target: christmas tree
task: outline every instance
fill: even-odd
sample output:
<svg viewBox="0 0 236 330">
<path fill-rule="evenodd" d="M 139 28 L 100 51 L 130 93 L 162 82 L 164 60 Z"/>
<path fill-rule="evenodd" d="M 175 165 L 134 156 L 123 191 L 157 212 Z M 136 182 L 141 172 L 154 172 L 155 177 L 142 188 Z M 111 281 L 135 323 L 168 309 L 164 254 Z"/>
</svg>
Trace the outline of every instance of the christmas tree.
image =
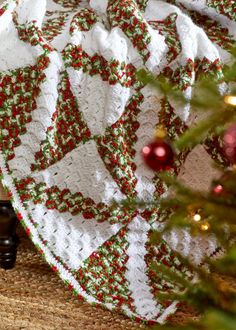
<svg viewBox="0 0 236 330">
<path fill-rule="evenodd" d="M 201 118 L 202 113 L 207 113 L 203 120 L 199 119 L 192 127 L 185 130 L 174 142 L 169 140 L 165 131 L 165 125 L 158 126 L 153 142 L 143 148 L 143 158 L 147 166 L 158 173 L 158 177 L 162 179 L 171 192 L 168 196 L 158 201 L 126 200 L 125 204 L 127 208 L 138 207 L 159 207 L 166 216 L 166 220 L 162 230 L 153 231 L 152 238 L 153 251 L 158 248 L 163 235 L 177 228 L 185 228 L 191 233 L 192 237 L 199 235 L 206 235 L 217 241 L 217 248 L 214 255 L 206 257 L 199 267 L 190 262 L 188 258 L 176 253 L 178 258 L 189 272 L 177 271 L 167 264 L 158 262 L 158 258 L 152 258 L 152 266 L 153 276 L 162 274 L 162 280 L 173 281 L 176 287 L 170 291 L 168 287 L 165 293 L 158 292 L 158 299 L 179 301 L 179 306 L 192 306 L 199 316 L 196 321 L 188 322 L 184 325 L 174 325 L 154 326 L 154 329 L 181 329 L 232 330 L 236 328 L 236 287 L 235 283 L 236 269 L 236 242 L 235 238 L 236 228 L 236 85 L 236 65 L 235 61 L 236 53 L 235 48 L 231 50 L 233 61 L 231 66 L 225 66 L 222 77 L 213 78 L 199 77 L 193 97 L 189 102 L 197 117 Z M 174 163 L 181 153 L 187 152 L 199 143 L 210 149 L 214 160 L 216 161 L 218 170 L 222 173 L 218 180 L 213 180 L 210 191 L 206 192 L 196 190 L 188 187 L 175 176 Z M 164 78 L 157 78 L 141 70 L 139 77 L 142 83 L 150 84 L 167 99 L 171 98 L 185 106 L 186 100 L 180 91 Z"/>
</svg>

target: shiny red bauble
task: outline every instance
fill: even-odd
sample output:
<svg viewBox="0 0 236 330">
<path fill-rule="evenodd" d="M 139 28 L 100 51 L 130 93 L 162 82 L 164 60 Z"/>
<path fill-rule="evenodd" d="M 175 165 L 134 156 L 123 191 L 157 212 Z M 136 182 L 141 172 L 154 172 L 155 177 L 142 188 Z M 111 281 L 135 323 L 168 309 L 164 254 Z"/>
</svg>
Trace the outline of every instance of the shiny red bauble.
<svg viewBox="0 0 236 330">
<path fill-rule="evenodd" d="M 232 164 L 236 164 L 236 124 L 233 124 L 228 128 L 224 134 L 223 140 L 224 142 L 224 148 L 225 154 L 228 159 L 231 163 Z"/>
<path fill-rule="evenodd" d="M 226 170 L 218 180 L 214 180 L 211 187 L 211 194 L 216 197 L 221 197 L 228 198 L 228 200 L 231 198 L 235 199 L 236 195 L 236 189 L 235 185 L 236 179 L 236 171 L 234 170 Z"/>
<path fill-rule="evenodd" d="M 215 183 L 217 184 L 213 184 L 212 189 L 212 194 L 214 194 L 216 196 L 221 196 L 225 194 L 224 186 L 220 183 Z"/>
<path fill-rule="evenodd" d="M 169 142 L 163 139 L 158 139 L 143 147 L 142 151 L 142 155 L 145 162 L 148 167 L 154 171 L 161 171 L 170 169 L 173 165 L 174 161 L 174 155 L 175 155 L 172 147 Z"/>
</svg>

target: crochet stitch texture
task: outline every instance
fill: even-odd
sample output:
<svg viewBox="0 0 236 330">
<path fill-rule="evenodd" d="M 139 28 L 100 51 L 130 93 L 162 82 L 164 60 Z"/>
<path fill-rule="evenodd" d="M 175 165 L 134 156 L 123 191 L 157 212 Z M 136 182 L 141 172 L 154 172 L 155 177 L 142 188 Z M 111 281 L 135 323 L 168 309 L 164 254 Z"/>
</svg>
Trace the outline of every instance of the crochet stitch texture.
<svg viewBox="0 0 236 330">
<path fill-rule="evenodd" d="M 143 146 L 149 142 L 158 123 L 166 125 L 170 139 L 174 139 L 186 130 L 191 121 L 189 105 L 182 109 L 174 101 L 157 94 L 153 89 L 140 83 L 135 76 L 138 69 L 144 68 L 157 75 L 162 74 L 182 90 L 187 98 L 191 98 L 194 83 L 201 73 L 222 79 L 222 65 L 230 61 L 229 50 L 236 36 L 236 1 L 188 0 L 167 1 L 145 0 L 21 0 L 15 1 L 7 0 L 0 8 L 0 163 L 3 183 L 13 200 L 13 204 L 19 219 L 39 251 L 75 294 L 91 303 L 102 304 L 107 308 L 120 310 L 129 316 L 141 320 L 162 323 L 177 309 L 177 301 L 158 301 L 158 294 L 175 290 L 177 285 L 152 272 L 150 265 L 156 261 L 191 279 L 191 273 L 180 261 L 174 250 L 189 256 L 191 261 L 200 264 L 204 255 L 213 255 L 218 248 L 214 238 L 204 237 L 192 238 L 186 230 L 173 231 L 167 235 L 154 247 L 149 242 L 151 229 L 162 229 L 165 214 L 157 208 L 126 210 L 118 203 L 126 198 L 159 199 L 168 193 L 167 188 L 159 178 L 158 173 L 154 173 L 143 164 L 140 152 Z M 215 136 L 209 136 L 202 147 L 194 152 L 199 158 L 213 159 L 224 166 L 228 165 L 221 152 L 221 143 Z M 177 175 L 183 175 L 191 151 L 178 154 L 173 172 Z M 113 205 L 114 199 L 119 205 Z"/>
</svg>

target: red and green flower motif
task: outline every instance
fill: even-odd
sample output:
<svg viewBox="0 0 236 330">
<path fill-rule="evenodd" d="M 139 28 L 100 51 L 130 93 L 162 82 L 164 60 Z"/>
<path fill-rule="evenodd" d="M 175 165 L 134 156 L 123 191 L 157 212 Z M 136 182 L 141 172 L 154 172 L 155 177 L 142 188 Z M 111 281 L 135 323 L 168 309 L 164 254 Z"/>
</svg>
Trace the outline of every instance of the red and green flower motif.
<svg viewBox="0 0 236 330">
<path fill-rule="evenodd" d="M 217 136 L 214 134 L 209 134 L 207 138 L 205 139 L 204 144 L 205 149 L 209 154 L 211 157 L 218 165 L 224 167 L 222 168 L 226 168 L 230 166 L 230 163 L 225 154 L 224 149 L 223 141 L 221 137 Z"/>
<path fill-rule="evenodd" d="M 106 167 L 119 187 L 122 193 L 129 197 L 136 197 L 135 187 L 137 183 L 137 179 L 134 173 L 136 169 L 136 166 L 134 162 L 135 151 L 134 146 L 137 141 L 136 131 L 139 127 L 139 123 L 137 120 L 137 116 L 140 112 L 139 106 L 140 106 L 143 100 L 143 96 L 139 91 L 130 98 L 130 99 L 124 113 L 119 120 L 108 128 L 103 136 L 99 136 L 96 138 L 98 151 Z"/>
<path fill-rule="evenodd" d="M 44 51 L 44 56 L 48 55 L 48 54 L 54 50 L 52 46 L 46 41 L 42 32 L 37 26 L 35 21 L 28 22 L 30 23 L 20 25 L 16 25 L 17 31 L 18 29 L 19 38 L 24 42 L 31 44 L 31 46 L 36 46 L 40 45 Z"/>
<path fill-rule="evenodd" d="M 182 119 L 175 113 L 175 109 L 171 106 L 167 98 L 162 98 L 160 101 L 161 106 L 160 110 L 158 114 L 158 125 L 169 128 L 167 132 L 167 137 L 170 141 L 174 141 L 186 131 L 188 127 Z M 169 174 L 177 175 L 179 173 L 181 166 L 184 162 L 190 150 L 186 150 L 182 152 L 176 153 L 175 160 L 173 167 L 169 170 Z M 156 190 L 154 194 L 154 198 L 158 201 L 161 196 L 168 191 L 168 186 L 160 178 L 157 172 L 153 179 L 154 185 L 155 183 Z M 162 218 L 166 218 L 162 211 L 158 210 L 156 211 L 157 215 L 156 218 L 158 221 L 162 221 Z M 152 214 L 154 215 L 155 211 L 153 210 Z"/>
<path fill-rule="evenodd" d="M 62 32 L 63 28 L 65 27 L 68 15 L 68 13 L 64 13 L 62 12 L 56 17 L 52 18 L 48 18 L 43 24 L 42 31 L 44 36 L 46 40 L 50 42 L 51 41 Z"/>
<path fill-rule="evenodd" d="M 166 67 L 163 71 L 163 75 L 169 79 L 172 84 L 173 84 L 181 90 L 184 91 L 189 87 L 193 85 L 195 73 L 194 67 L 195 69 L 195 67 L 194 63 L 192 59 L 188 59 L 186 65 L 184 66 L 180 66 L 176 69 L 174 71 L 171 67 Z"/>
<path fill-rule="evenodd" d="M 92 27 L 97 21 L 98 20 L 97 16 L 92 9 L 81 9 L 73 18 L 70 25 L 70 33 L 73 34 L 75 30 L 84 31 L 89 31 Z"/>
<path fill-rule="evenodd" d="M 195 61 L 195 67 L 196 75 L 195 79 L 197 80 L 200 75 L 204 75 L 206 78 L 206 76 L 211 77 L 216 80 L 220 82 L 222 82 L 224 77 L 223 74 L 222 67 L 222 63 L 218 57 L 215 61 L 211 61 L 207 58 L 205 57 L 201 60 L 199 59 Z"/>
<path fill-rule="evenodd" d="M 41 144 L 40 150 L 35 155 L 35 163 L 31 167 L 32 171 L 45 169 L 63 158 L 66 154 L 74 149 L 82 143 L 84 143 L 90 139 L 91 133 L 83 117 L 82 113 L 79 109 L 77 102 L 71 91 L 69 79 L 66 72 L 62 72 L 60 82 L 58 86 L 58 96 L 57 107 L 52 117 L 52 124 L 47 130 L 47 135 L 45 140 Z"/>
<path fill-rule="evenodd" d="M 158 114 L 158 120 L 159 118 L 158 124 L 163 126 L 164 127 L 168 127 L 167 135 L 170 140 L 176 140 L 179 136 L 183 134 L 188 127 L 187 126 L 185 122 L 175 113 L 175 109 L 172 107 L 167 98 L 162 98 L 160 101 L 161 106 L 160 110 Z"/>
<path fill-rule="evenodd" d="M 165 43 L 166 43 L 168 47 L 168 51 L 166 55 L 167 63 L 171 62 L 180 54 L 181 50 L 181 44 L 178 35 L 176 24 L 176 20 L 179 14 L 173 13 L 163 20 L 153 21 L 149 21 L 148 23 L 162 35 L 165 37 Z"/>
<path fill-rule="evenodd" d="M 80 0 L 52 0 L 56 3 L 66 8 L 71 9 L 75 9 L 79 6 Z"/>
<path fill-rule="evenodd" d="M 218 13 L 226 16 L 230 19 L 234 21 L 236 21 L 236 4 L 235 0 L 207 0 L 207 3 L 208 7 L 215 8 Z"/>
<path fill-rule="evenodd" d="M 108 3 L 107 13 L 112 27 L 118 26 L 130 40 L 135 48 L 136 48 L 142 57 L 144 63 L 148 60 L 150 56 L 150 52 L 148 46 L 151 41 L 151 37 L 148 30 L 148 25 L 141 14 L 138 6 L 135 0 L 109 0 Z"/>
<path fill-rule="evenodd" d="M 145 12 L 147 5 L 149 1 L 150 0 L 136 0 L 136 2 L 139 8 L 142 12 Z"/>
<path fill-rule="evenodd" d="M 8 8 L 8 5 L 3 5 L 5 6 L 0 6 L 0 16 L 1 16 L 5 13 Z"/>
<path fill-rule="evenodd" d="M 83 266 L 77 271 L 76 277 L 85 291 L 98 298 L 98 300 L 104 303 L 111 303 L 117 308 L 121 308 L 124 304 L 132 310 L 134 311 L 133 301 L 131 297 L 131 293 L 128 288 L 129 284 L 125 276 L 126 266 L 128 259 L 126 252 L 129 245 L 127 241 L 126 236 L 128 233 L 127 229 L 123 228 L 114 236 L 113 236 L 102 245 L 98 250 L 93 252 L 88 259 L 83 262 Z"/>
<path fill-rule="evenodd" d="M 47 67 L 47 63 L 44 63 L 43 58 L 38 58 L 38 65 L 27 67 L 20 69 L 14 70 L 9 74 L 0 74 L 0 107 L 1 111 L 0 122 L 0 147 L 7 160 L 14 158 L 14 148 L 21 144 L 20 136 L 26 133 L 27 129 L 26 128 L 27 123 L 31 122 L 32 118 L 31 113 L 37 108 L 36 99 L 40 92 L 40 83 L 44 80 L 45 76 L 43 70 Z"/>
<path fill-rule="evenodd" d="M 103 56 L 96 54 L 93 56 L 89 56 L 86 52 L 82 50 L 81 46 L 75 46 L 69 43 L 63 51 L 63 58 L 66 68 L 71 67 L 77 70 L 83 70 L 83 72 L 87 73 L 91 76 L 100 75 L 103 81 L 107 81 L 110 85 L 114 85 L 118 83 L 125 87 L 135 86 L 133 88 L 137 88 L 141 86 L 140 82 L 137 81 L 136 75 L 136 71 L 135 67 L 131 64 L 127 64 L 124 62 L 119 62 L 118 60 L 112 59 L 108 62 Z"/>
<path fill-rule="evenodd" d="M 148 274 L 152 288 L 152 292 L 155 297 L 157 297 L 162 294 L 170 294 L 180 290 L 184 291 L 185 288 L 178 286 L 178 284 L 172 281 L 166 276 L 161 272 L 156 271 L 152 268 L 156 266 L 155 265 L 168 268 L 168 270 L 172 271 L 176 276 L 184 276 L 187 281 L 191 281 L 193 274 L 190 269 L 183 264 L 177 253 L 172 250 L 164 240 L 162 240 L 156 245 L 151 245 L 149 241 L 146 245 L 147 253 L 145 257 L 145 261 L 147 265 Z M 173 303 L 173 301 L 167 300 L 161 302 L 161 306 L 162 310 L 161 313 L 169 306 Z M 153 234 L 150 230 L 149 235 Z"/>
<path fill-rule="evenodd" d="M 179 90 L 185 91 L 188 87 L 192 86 L 195 81 L 197 80 L 200 75 L 208 75 L 215 79 L 219 81 L 223 79 L 222 66 L 221 60 L 217 59 L 213 62 L 205 57 L 202 59 L 196 59 L 195 62 L 191 59 L 188 59 L 185 66 L 181 66 L 174 70 L 168 66 L 164 69 L 162 74 L 167 78 L 168 78 L 171 83 L 175 85 L 175 87 L 181 89 Z"/>
<path fill-rule="evenodd" d="M 188 14 L 194 22 L 197 25 L 202 27 L 211 41 L 224 49 L 228 51 L 233 48 L 234 42 L 233 38 L 230 34 L 229 31 L 226 27 L 222 27 L 220 23 L 212 19 L 205 15 L 203 15 L 195 11 L 192 11 L 188 10 L 187 12 Z M 188 9 L 184 8 L 186 12 L 186 10 Z"/>
<path fill-rule="evenodd" d="M 137 210 L 127 210 L 123 207 L 119 205 L 118 206 L 114 205 L 109 206 L 104 203 L 96 203 L 90 198 L 84 197 L 82 193 L 71 193 L 69 189 L 65 189 L 61 190 L 56 186 L 48 188 L 44 182 L 36 183 L 34 179 L 28 176 L 27 178 L 19 180 L 15 179 L 15 184 L 19 194 L 22 203 L 27 207 L 27 203 L 31 201 L 35 204 L 44 204 L 49 210 L 57 210 L 62 213 L 65 212 L 69 212 L 73 215 L 77 215 L 81 214 L 86 220 L 94 219 L 99 222 L 107 221 L 111 224 L 119 223 L 126 224 L 130 222 L 137 214 Z"/>
</svg>

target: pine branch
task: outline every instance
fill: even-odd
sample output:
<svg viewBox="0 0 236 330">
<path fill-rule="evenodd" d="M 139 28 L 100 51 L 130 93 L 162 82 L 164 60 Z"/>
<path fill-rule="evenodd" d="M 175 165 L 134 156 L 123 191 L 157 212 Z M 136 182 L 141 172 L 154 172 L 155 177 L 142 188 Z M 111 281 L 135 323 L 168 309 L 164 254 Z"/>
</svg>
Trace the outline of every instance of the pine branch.
<svg viewBox="0 0 236 330">
<path fill-rule="evenodd" d="M 200 143 L 211 133 L 218 133 L 219 129 L 223 130 L 226 124 L 235 120 L 236 120 L 236 115 L 235 111 L 231 109 L 226 110 L 221 112 L 217 111 L 209 115 L 207 119 L 205 119 L 200 122 L 195 126 L 186 131 L 179 139 L 175 141 L 174 146 L 180 151 L 181 151 L 187 148 L 192 148 Z"/>
</svg>

